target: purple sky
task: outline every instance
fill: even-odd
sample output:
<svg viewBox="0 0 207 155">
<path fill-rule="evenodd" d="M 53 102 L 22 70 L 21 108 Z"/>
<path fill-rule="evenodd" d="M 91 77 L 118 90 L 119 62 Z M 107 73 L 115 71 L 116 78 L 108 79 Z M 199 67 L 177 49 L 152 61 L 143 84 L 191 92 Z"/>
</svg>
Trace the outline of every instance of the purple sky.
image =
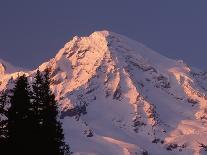
<svg viewBox="0 0 207 155">
<path fill-rule="evenodd" d="M 52 58 L 61 47 L 75 35 L 87 35 L 96 30 L 106 29 L 112 31 L 125 35 L 138 41 L 148 46 L 158 52 L 171 58 L 182 59 L 189 64 L 207 70 L 207 1 L 184 0 L 117 0 L 0 0 L 0 57 L 16 65 L 29 68 L 34 68 L 47 59 Z"/>
</svg>

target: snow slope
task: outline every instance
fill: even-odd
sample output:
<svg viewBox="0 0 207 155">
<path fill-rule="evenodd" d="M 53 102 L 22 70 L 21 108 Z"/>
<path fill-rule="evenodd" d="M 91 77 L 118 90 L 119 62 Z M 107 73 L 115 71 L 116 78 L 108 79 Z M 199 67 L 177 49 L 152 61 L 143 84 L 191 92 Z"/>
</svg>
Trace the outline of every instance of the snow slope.
<svg viewBox="0 0 207 155">
<path fill-rule="evenodd" d="M 52 76 L 54 81 L 51 87 L 55 94 L 60 104 L 61 116 L 66 137 L 66 141 L 70 144 L 71 148 L 75 155 L 137 155 L 141 154 L 160 155 L 173 154 L 190 155 L 207 154 L 205 150 L 207 129 L 207 99 L 206 95 L 207 91 L 207 73 L 188 67 L 185 63 L 167 58 L 159 54 L 139 43 L 121 35 L 107 31 L 98 31 L 87 37 L 75 37 L 60 50 L 55 57 L 39 66 L 41 71 L 48 67 L 52 69 Z M 6 72 L 3 77 L 7 79 L 4 83 L 12 76 L 20 73 Z M 32 76 L 35 71 L 26 72 L 27 76 Z"/>
</svg>

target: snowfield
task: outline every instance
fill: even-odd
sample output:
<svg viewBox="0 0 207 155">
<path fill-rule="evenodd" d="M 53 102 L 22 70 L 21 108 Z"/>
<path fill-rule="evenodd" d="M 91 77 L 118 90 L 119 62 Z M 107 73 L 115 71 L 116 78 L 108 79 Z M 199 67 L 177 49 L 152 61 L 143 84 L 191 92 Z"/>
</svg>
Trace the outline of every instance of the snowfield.
<svg viewBox="0 0 207 155">
<path fill-rule="evenodd" d="M 51 87 L 60 105 L 60 118 L 62 121 L 66 139 L 75 155 L 180 155 L 207 155 L 207 73 L 190 67 L 180 60 L 173 60 L 165 57 L 155 52 L 144 45 L 118 34 L 107 31 L 97 31 L 87 37 L 75 37 L 60 50 L 55 57 L 39 66 L 41 71 L 48 67 L 52 69 L 52 74 L 53 82 Z M 26 71 L 14 67 L 0 59 L 0 90 L 11 86 L 11 78 L 15 79 L 19 75 L 25 73 L 31 80 L 36 70 L 32 71 Z"/>
</svg>

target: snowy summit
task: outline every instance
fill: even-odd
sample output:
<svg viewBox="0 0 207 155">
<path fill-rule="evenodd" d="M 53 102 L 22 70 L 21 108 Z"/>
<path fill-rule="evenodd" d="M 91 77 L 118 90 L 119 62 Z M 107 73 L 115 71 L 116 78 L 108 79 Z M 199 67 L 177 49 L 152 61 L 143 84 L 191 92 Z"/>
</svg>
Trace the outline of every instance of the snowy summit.
<svg viewBox="0 0 207 155">
<path fill-rule="evenodd" d="M 108 31 L 100 31 L 92 33 L 89 37 L 75 37 L 60 50 L 55 57 L 39 66 L 41 72 L 48 67 L 52 69 L 52 74 L 53 82 L 51 87 L 60 105 L 61 114 L 60 118 L 63 124 L 66 139 L 75 155 L 167 155 L 173 155 L 177 154 L 184 155 L 204 155 L 207 145 L 207 73 L 202 71 L 194 70 L 180 60 L 173 60 L 160 55 L 144 45 L 139 43 L 124 36 Z M 25 73 L 32 78 L 34 71 L 25 72 L 12 68 L 0 59 L 0 89 L 7 87 L 7 83 L 11 77 L 15 78 L 19 74 Z"/>
</svg>

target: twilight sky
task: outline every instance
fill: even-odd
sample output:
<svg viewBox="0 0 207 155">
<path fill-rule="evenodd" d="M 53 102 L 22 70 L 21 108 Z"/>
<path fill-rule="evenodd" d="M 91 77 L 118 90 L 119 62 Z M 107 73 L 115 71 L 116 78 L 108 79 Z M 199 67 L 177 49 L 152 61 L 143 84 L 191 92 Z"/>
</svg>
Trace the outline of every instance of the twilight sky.
<svg viewBox="0 0 207 155">
<path fill-rule="evenodd" d="M 171 58 L 182 59 L 187 63 L 193 66 L 207 70 L 207 1 L 203 0 L 116 0 L 0 0 L 0 57 L 18 66 L 30 68 L 36 67 L 41 63 L 53 57 L 61 47 L 75 35 L 88 35 L 94 31 L 106 29 L 112 31 L 122 34 L 138 41 L 146 45 L 156 51 Z"/>
</svg>

